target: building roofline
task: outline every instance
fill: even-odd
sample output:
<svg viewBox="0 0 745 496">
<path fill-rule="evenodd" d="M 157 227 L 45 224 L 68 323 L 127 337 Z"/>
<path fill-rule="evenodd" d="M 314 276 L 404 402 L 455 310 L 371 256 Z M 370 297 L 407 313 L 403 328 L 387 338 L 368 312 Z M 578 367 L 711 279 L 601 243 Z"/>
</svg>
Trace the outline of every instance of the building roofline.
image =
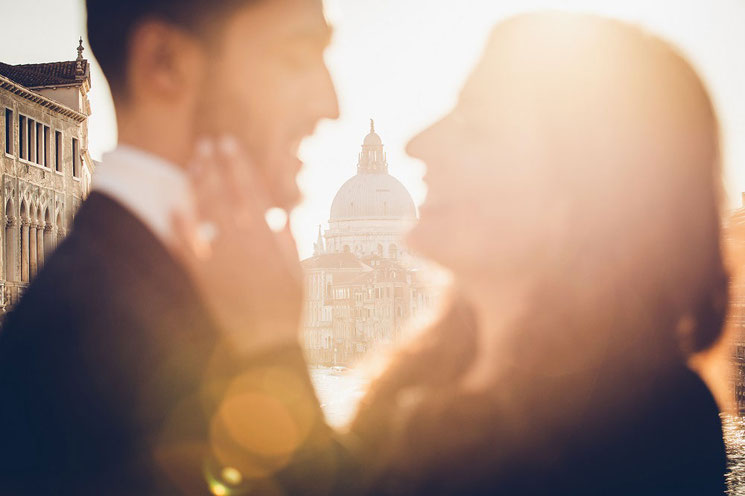
<svg viewBox="0 0 745 496">
<path fill-rule="evenodd" d="M 76 82 L 74 83 L 65 83 L 55 84 L 36 86 L 32 86 L 24 87 L 30 90 L 51 89 L 69 88 L 72 87 L 78 88 L 84 86 L 84 82 Z"/>
<path fill-rule="evenodd" d="M 44 107 L 49 108 L 55 111 L 73 119 L 78 122 L 82 122 L 86 120 L 88 116 L 31 90 L 19 84 L 4 76 L 0 75 L 0 87 L 40 105 Z"/>
<path fill-rule="evenodd" d="M 76 86 L 77 87 L 86 86 L 90 87 L 91 83 L 90 60 L 79 58 L 71 61 L 59 61 L 35 63 L 13 64 L 4 64 L 15 69 L 19 69 L 31 74 L 38 76 L 51 76 L 45 73 L 44 68 L 51 66 L 57 66 L 65 64 L 74 64 L 81 62 L 85 62 L 85 70 L 81 75 L 76 71 L 72 79 L 67 76 L 56 76 L 65 80 L 58 83 L 45 84 L 30 86 L 23 86 L 30 89 L 38 89 Z"/>
</svg>

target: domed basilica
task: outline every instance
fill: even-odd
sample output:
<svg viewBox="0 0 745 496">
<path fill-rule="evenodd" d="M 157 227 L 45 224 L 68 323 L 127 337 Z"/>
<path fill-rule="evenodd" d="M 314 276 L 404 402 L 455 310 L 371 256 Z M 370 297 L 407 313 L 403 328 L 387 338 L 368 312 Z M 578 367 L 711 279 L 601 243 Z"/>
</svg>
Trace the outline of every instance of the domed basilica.
<svg viewBox="0 0 745 496">
<path fill-rule="evenodd" d="M 403 243 L 404 234 L 418 221 L 416 207 L 406 187 L 388 172 L 388 165 L 382 142 L 371 119 L 369 133 L 364 139 L 357 163 L 357 173 L 340 187 L 331 205 L 328 229 L 322 235 L 321 226 L 314 248 L 314 256 L 303 261 L 306 289 L 304 339 L 310 363 L 333 365 L 350 364 L 377 345 L 394 342 L 406 323 L 419 312 L 430 307 L 431 296 L 427 287 L 419 279 L 416 259 L 410 256 Z"/>
<path fill-rule="evenodd" d="M 396 259 L 401 255 L 401 238 L 414 224 L 417 218 L 415 205 L 410 195 L 402 183 L 388 173 L 388 166 L 381 139 L 374 129 L 374 124 L 372 120 L 370 132 L 365 138 L 358 159 L 357 174 L 345 182 L 338 191 L 332 203 L 329 221 L 329 228 L 326 232 L 326 252 L 338 253 L 351 252 L 360 257 L 372 255 Z"/>
</svg>

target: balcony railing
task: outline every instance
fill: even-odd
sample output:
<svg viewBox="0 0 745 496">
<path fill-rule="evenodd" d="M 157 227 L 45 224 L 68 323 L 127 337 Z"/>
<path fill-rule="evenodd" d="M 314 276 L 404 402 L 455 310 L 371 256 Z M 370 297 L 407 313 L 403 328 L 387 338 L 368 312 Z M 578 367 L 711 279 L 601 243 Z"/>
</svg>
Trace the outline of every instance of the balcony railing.
<svg viewBox="0 0 745 496">
<path fill-rule="evenodd" d="M 24 282 L 0 281 L 0 310 L 3 313 L 9 311 L 12 306 L 17 303 L 28 286 L 28 283 Z"/>
</svg>

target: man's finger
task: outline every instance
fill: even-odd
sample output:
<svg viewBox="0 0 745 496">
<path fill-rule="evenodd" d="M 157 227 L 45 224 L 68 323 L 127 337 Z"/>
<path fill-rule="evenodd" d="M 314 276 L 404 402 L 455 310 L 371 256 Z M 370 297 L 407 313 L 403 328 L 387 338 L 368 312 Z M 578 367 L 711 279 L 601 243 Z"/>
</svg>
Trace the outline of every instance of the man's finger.
<svg viewBox="0 0 745 496">
<path fill-rule="evenodd" d="M 232 206 L 225 198 L 225 182 L 222 177 L 224 173 L 216 155 L 217 151 L 213 142 L 209 140 L 203 140 L 197 148 L 195 159 L 190 169 L 192 177 L 192 186 L 197 204 L 197 208 L 199 219 L 213 224 L 220 230 L 232 229 L 234 224 Z"/>
<path fill-rule="evenodd" d="M 210 255 L 210 247 L 199 237 L 197 228 L 194 222 L 186 218 L 183 214 L 177 212 L 172 215 L 172 226 L 173 238 L 171 247 L 177 255 L 184 263 L 193 268 L 202 260 L 207 259 Z"/>
</svg>

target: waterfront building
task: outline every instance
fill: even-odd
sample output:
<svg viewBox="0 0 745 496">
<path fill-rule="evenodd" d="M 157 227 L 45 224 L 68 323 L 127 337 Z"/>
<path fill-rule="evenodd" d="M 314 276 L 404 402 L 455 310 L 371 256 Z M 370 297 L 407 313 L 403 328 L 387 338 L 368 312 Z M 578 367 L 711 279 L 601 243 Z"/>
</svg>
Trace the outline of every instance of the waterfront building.
<svg viewBox="0 0 745 496">
<path fill-rule="evenodd" d="M 88 152 L 88 138 L 87 119 L 91 112 L 88 94 L 91 84 L 89 63 L 83 56 L 82 38 L 77 49 L 77 58 L 73 61 L 14 65 L 0 63 L 0 117 L 3 121 L 0 132 L 2 186 L 0 208 L 3 227 L 0 231 L 0 313 L 4 313 L 17 299 L 61 239 L 65 236 L 73 215 L 88 193 L 94 164 Z"/>
<path fill-rule="evenodd" d="M 309 362 L 317 364 L 350 364 L 375 347 L 392 343 L 400 336 L 407 322 L 422 312 L 431 308 L 433 298 L 429 286 L 420 278 L 421 264 L 408 251 L 403 241 L 404 234 L 417 222 L 416 206 L 406 188 L 388 172 L 388 164 L 382 141 L 371 120 L 370 132 L 364 139 L 357 165 L 357 173 L 342 185 L 332 202 L 328 229 L 323 233 L 320 226 L 313 256 L 303 261 L 306 287 L 304 339 Z"/>
</svg>

